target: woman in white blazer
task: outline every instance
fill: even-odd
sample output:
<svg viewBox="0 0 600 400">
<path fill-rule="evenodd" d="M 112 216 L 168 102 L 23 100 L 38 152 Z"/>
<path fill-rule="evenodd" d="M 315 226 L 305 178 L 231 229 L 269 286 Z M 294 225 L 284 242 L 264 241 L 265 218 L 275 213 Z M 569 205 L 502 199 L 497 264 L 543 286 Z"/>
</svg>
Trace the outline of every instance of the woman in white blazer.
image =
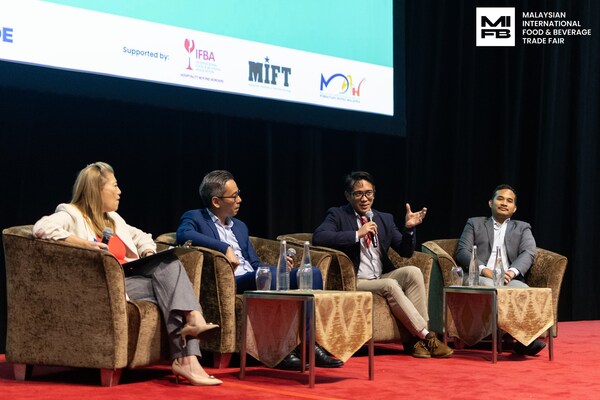
<svg viewBox="0 0 600 400">
<path fill-rule="evenodd" d="M 200 356 L 198 337 L 203 333 L 219 327 L 217 325 L 206 323 L 191 283 L 182 265 L 176 257 L 149 257 L 146 262 L 138 262 L 133 270 L 126 267 L 126 263 L 156 254 L 156 247 L 151 235 L 127 224 L 117 212 L 121 193 L 111 165 L 101 162 L 97 162 L 87 166 L 79 173 L 73 188 L 73 196 L 70 203 L 58 205 L 54 214 L 41 218 L 33 227 L 34 236 L 42 239 L 59 240 L 103 251 L 110 251 L 124 267 L 126 274 L 126 294 L 128 299 L 153 301 L 160 308 L 169 336 L 171 355 L 173 361 L 172 368 L 177 380 L 182 375 L 193 385 L 204 386 L 219 385 L 223 382 L 207 374 L 199 363 L 197 356 Z"/>
</svg>

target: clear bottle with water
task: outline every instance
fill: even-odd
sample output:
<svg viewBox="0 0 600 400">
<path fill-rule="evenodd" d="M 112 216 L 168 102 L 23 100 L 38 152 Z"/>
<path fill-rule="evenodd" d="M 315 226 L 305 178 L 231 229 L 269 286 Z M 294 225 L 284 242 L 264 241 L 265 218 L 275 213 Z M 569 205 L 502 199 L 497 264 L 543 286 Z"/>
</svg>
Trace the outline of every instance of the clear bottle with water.
<svg viewBox="0 0 600 400">
<path fill-rule="evenodd" d="M 260 266 L 257 270 L 255 275 L 256 285 L 257 290 L 262 291 L 270 290 L 272 277 L 270 268 L 266 266 Z"/>
<path fill-rule="evenodd" d="M 450 285 L 453 286 L 463 286 L 464 276 L 462 267 L 459 266 L 455 264 L 451 270 L 450 279 Z"/>
<path fill-rule="evenodd" d="M 499 287 L 504 286 L 504 277 L 505 275 L 500 247 L 498 246 L 496 249 L 496 258 L 494 267 L 493 272 L 493 279 L 495 287 Z"/>
<path fill-rule="evenodd" d="M 298 288 L 301 290 L 311 290 L 313 285 L 313 277 L 309 246 L 309 242 L 307 240 L 304 244 L 302 261 L 299 268 L 297 275 L 298 283 Z"/>
<path fill-rule="evenodd" d="M 286 241 L 282 240 L 280 243 L 280 252 L 277 266 L 276 283 L 276 290 L 289 290 L 290 286 L 289 272 L 287 267 L 286 250 Z"/>
<path fill-rule="evenodd" d="M 468 282 L 468 286 L 479 286 L 479 269 L 477 253 L 477 247 L 475 244 L 473 247 L 471 260 L 469 266 Z"/>
</svg>

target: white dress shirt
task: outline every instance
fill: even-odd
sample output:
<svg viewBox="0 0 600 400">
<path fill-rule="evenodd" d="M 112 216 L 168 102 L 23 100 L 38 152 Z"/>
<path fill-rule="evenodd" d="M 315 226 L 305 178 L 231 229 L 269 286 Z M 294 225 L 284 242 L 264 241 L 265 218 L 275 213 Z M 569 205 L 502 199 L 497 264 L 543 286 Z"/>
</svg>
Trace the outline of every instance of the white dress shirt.
<svg viewBox="0 0 600 400">
<path fill-rule="evenodd" d="M 358 232 L 356 232 L 356 242 L 360 242 L 360 262 L 357 274 L 357 279 L 378 279 L 382 273 L 382 268 L 381 255 L 379 247 L 374 247 L 372 241 L 368 248 L 366 246 L 366 236 L 360 240 L 358 237 Z M 362 223 L 360 216 L 355 212 L 357 222 L 357 226 L 360 230 Z"/>
<path fill-rule="evenodd" d="M 253 272 L 254 270 L 251 264 L 243 257 L 240 245 L 232 230 L 234 223 L 231 218 L 227 218 L 225 226 L 222 224 L 218 217 L 209 210 L 207 210 L 218 232 L 220 240 L 230 245 L 237 257 L 240 263 L 234 272 L 235 276 L 243 275 L 249 272 Z"/>
<path fill-rule="evenodd" d="M 519 273 L 518 269 L 512 268 L 508 268 L 508 261 L 505 243 L 505 236 L 508 220 L 509 222 L 510 218 L 505 220 L 502 224 L 498 223 L 495 219 L 492 218 L 493 222 L 494 232 L 494 241 L 490 255 L 486 265 L 479 265 L 480 274 L 484 267 L 493 271 L 495 264 L 497 256 L 497 252 L 498 246 L 500 249 L 500 254 L 502 259 L 504 271 L 509 270 L 513 271 L 515 274 L 515 278 Z"/>
</svg>

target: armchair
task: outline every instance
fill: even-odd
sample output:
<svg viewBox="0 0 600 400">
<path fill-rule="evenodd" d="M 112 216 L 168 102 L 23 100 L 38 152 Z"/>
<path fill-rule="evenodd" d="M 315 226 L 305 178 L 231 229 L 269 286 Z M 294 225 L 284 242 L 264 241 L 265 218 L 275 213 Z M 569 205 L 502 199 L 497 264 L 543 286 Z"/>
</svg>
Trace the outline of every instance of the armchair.
<svg viewBox="0 0 600 400">
<path fill-rule="evenodd" d="M 20 381 L 28 378 L 34 365 L 49 365 L 100 369 L 102 386 L 112 386 L 118 384 L 123 368 L 135 368 L 169 360 L 167 333 L 157 306 L 147 301 L 126 301 L 123 269 L 114 256 L 109 253 L 89 249 L 63 242 L 35 239 L 32 234 L 32 225 L 10 227 L 2 231 L 5 256 L 7 287 L 7 331 L 6 360 L 13 365 L 15 378 Z M 179 256 L 191 280 L 195 290 L 199 294 L 201 267 L 204 256 L 198 252 L 188 252 Z"/>
<path fill-rule="evenodd" d="M 241 336 L 243 296 L 236 294 L 236 286 L 233 268 L 223 253 L 212 249 L 196 246 L 191 247 L 198 250 L 204 255 L 200 295 L 200 302 L 206 320 L 220 325 L 220 331 L 205 340 L 201 341 L 200 346 L 202 350 L 212 351 L 214 368 L 224 368 L 228 366 L 233 353 L 239 352 Z M 251 242 L 261 262 L 268 265 L 276 265 L 279 254 L 279 242 L 263 238 L 249 237 Z M 311 262 L 322 271 L 323 277 L 328 273 L 331 261 L 331 255 L 325 252 L 311 250 Z M 177 246 L 175 231 L 161 235 L 156 240 L 158 244 Z M 302 248 L 292 244 L 292 247 L 296 247 L 297 254 L 301 254 Z"/>
<path fill-rule="evenodd" d="M 392 342 L 407 342 L 411 336 L 407 329 L 394 317 L 384 297 L 373 294 L 374 317 L 374 340 L 379 343 Z M 328 273 L 326 290 L 356 290 L 356 274 L 352 262 L 343 252 L 329 248 L 317 246 L 310 246 L 313 249 L 330 253 L 333 257 Z M 429 284 L 433 259 L 430 255 L 415 251 L 412 257 L 407 259 L 402 257 L 391 248 L 388 255 L 393 263 L 397 268 L 410 265 L 417 266 L 423 274 L 427 297 L 429 295 Z M 300 244 L 312 240 L 312 233 L 294 233 L 278 236 L 277 240 L 285 240 L 290 243 Z"/>
<path fill-rule="evenodd" d="M 534 287 L 551 288 L 553 302 L 555 323 L 552 329 L 554 338 L 558 333 L 557 319 L 559 295 L 563 278 L 568 262 L 567 258 L 559 254 L 538 247 L 535 260 L 526 277 L 526 282 L 529 286 Z M 434 298 L 439 299 L 439 314 L 434 316 L 441 321 L 442 317 L 442 295 L 443 287 L 449 285 L 450 279 L 450 271 L 456 264 L 454 257 L 458 243 L 458 239 L 443 239 L 439 240 L 428 241 L 422 244 L 422 250 L 434 257 L 434 268 L 438 270 L 442 278 L 435 287 L 431 286 L 435 294 Z"/>
</svg>

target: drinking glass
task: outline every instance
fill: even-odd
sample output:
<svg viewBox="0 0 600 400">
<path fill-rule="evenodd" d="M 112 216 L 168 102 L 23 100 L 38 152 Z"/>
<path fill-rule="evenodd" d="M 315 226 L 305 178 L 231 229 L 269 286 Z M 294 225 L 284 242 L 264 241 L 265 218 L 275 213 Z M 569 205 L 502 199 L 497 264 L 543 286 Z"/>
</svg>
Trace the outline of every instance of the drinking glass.
<svg viewBox="0 0 600 400">
<path fill-rule="evenodd" d="M 257 271 L 255 276 L 256 282 L 256 286 L 257 290 L 262 291 L 270 290 L 271 284 L 271 270 L 267 267 L 259 267 Z"/>
</svg>

